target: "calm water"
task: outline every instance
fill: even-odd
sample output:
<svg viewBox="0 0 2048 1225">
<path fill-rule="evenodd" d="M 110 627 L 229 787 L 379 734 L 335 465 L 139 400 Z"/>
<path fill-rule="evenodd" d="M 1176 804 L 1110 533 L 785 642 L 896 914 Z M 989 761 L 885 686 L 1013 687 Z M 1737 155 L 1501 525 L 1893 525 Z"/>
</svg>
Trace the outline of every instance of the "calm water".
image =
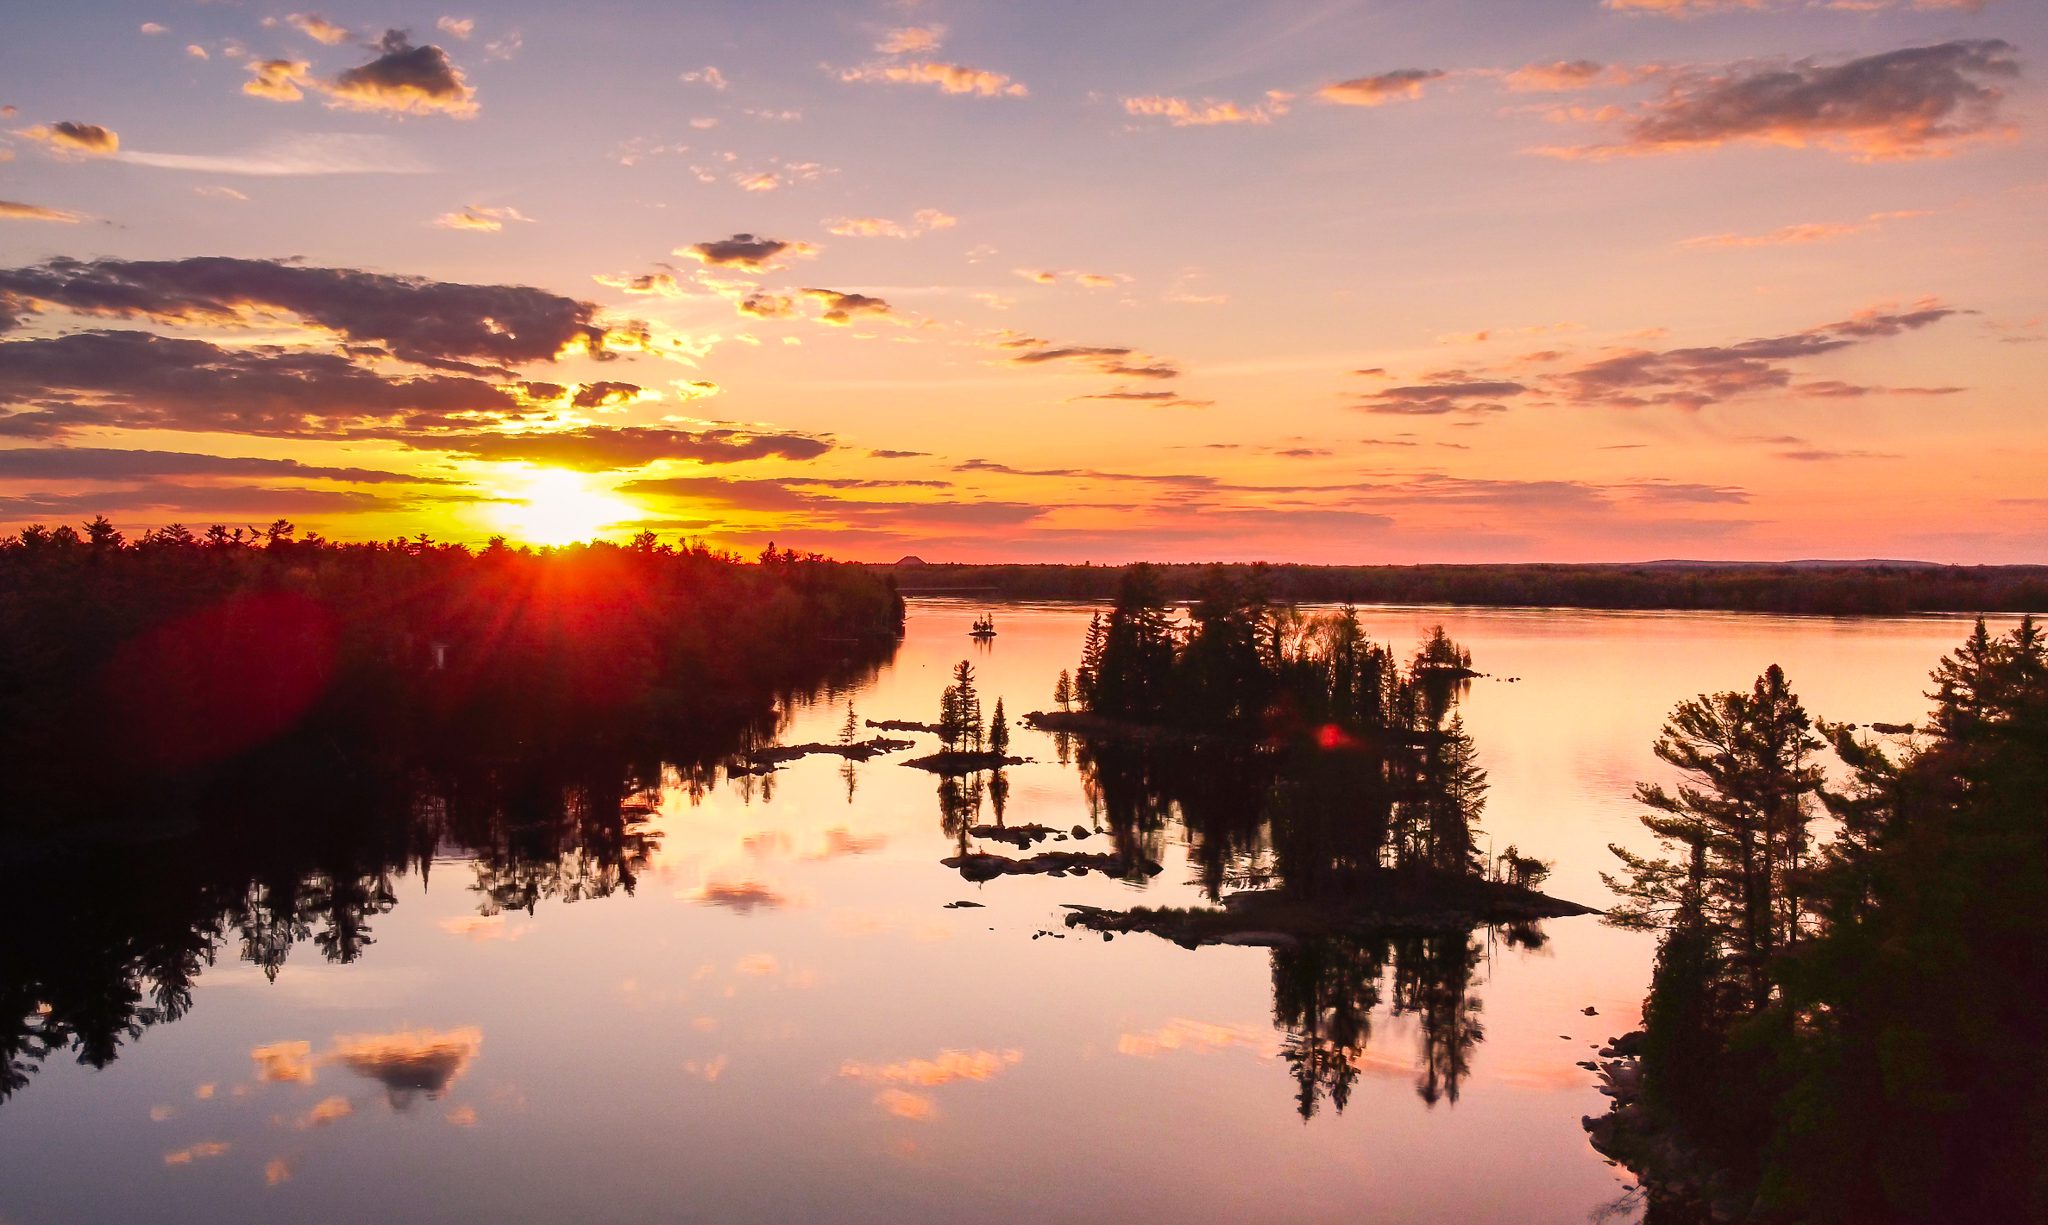
<svg viewBox="0 0 2048 1225">
<path fill-rule="evenodd" d="M 648 857 L 630 893 L 499 907 L 505 874 L 445 847 L 426 872 L 397 873 L 358 959 L 338 965 L 309 937 L 270 980 L 229 936 L 182 1018 L 149 1027 L 101 1071 L 56 1054 L 0 1110 L 0 1220 L 12 1225 L 98 1221 L 1158 1220 L 1584 1221 L 1630 1185 L 1587 1147 L 1578 1120 L 1604 1107 L 1579 1059 L 1635 1023 L 1651 943 L 1584 918 L 1548 922 L 1536 951 L 1475 933 L 1469 981 L 1454 985 L 1465 1047 L 1455 1095 L 1423 1100 L 1428 1028 L 1383 991 L 1343 1110 L 1324 1097 L 1306 1121 L 1275 1014 L 1275 953 L 1246 947 L 1186 950 L 1154 937 L 1066 934 L 1060 904 L 1154 905 L 1198 902 L 1183 830 L 1169 825 L 1152 844 L 1167 870 L 1143 885 L 1100 877 L 1008 877 L 974 886 L 938 863 L 956 844 L 940 827 L 936 780 L 893 755 L 846 769 L 835 756 L 800 759 L 768 777 L 671 786 L 647 798 Z M 1649 744 L 1673 702 L 1783 664 L 1811 710 L 1838 721 L 1910 721 L 1922 715 L 1926 671 L 1966 630 L 1961 619 L 1831 620 L 1674 614 L 1368 608 L 1368 631 L 1405 648 L 1440 620 L 1493 678 L 1475 681 L 1462 709 L 1493 783 L 1481 837 L 1556 861 L 1549 893 L 1601 906 L 1607 843 L 1643 844 L 1628 797 L 1635 779 L 1659 777 Z M 1000 638 L 984 648 L 964 635 L 978 604 L 914 601 L 902 651 L 871 683 L 792 712 L 784 741 L 835 740 L 849 697 L 863 718 L 931 720 L 953 662 L 974 659 L 987 706 L 1001 695 L 1013 716 L 1049 706 L 1054 677 L 1076 658 L 1087 608 L 999 606 Z M 1082 778 L 1044 734 L 1018 730 L 1005 817 L 1010 824 L 1094 825 Z M 88 898 L 50 925 L 93 923 Z M 1107 850 L 1105 837 L 1037 848 Z"/>
</svg>

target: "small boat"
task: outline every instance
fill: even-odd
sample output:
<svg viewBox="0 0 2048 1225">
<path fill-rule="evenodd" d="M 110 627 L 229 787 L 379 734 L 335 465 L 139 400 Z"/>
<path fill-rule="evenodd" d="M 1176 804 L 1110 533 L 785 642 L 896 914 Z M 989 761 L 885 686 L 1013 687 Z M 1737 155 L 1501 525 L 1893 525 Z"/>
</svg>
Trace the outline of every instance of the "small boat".
<svg viewBox="0 0 2048 1225">
<path fill-rule="evenodd" d="M 970 631 L 970 637 L 984 640 L 994 638 L 997 633 L 992 617 L 985 614 L 975 620 Z"/>
</svg>

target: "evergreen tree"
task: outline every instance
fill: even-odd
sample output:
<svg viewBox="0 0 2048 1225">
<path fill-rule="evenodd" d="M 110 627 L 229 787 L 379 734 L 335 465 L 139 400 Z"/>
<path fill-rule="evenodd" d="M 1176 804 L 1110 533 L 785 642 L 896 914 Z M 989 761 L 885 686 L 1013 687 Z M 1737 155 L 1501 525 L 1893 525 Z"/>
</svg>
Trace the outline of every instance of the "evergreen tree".
<svg viewBox="0 0 2048 1225">
<path fill-rule="evenodd" d="M 1097 709 L 1098 681 L 1106 634 L 1106 630 L 1101 613 L 1092 614 L 1085 636 L 1081 661 L 1076 677 L 1074 696 L 1086 709 Z"/>
<path fill-rule="evenodd" d="M 1797 941 L 1808 915 L 1800 881 L 1810 848 L 1811 799 L 1823 780 L 1822 770 L 1807 759 L 1822 744 L 1780 668 L 1773 664 L 1747 694 L 1727 692 L 1681 703 L 1672 713 L 1653 751 L 1687 777 L 1674 792 L 1653 784 L 1638 784 L 1637 799 L 1651 810 L 1639 818 L 1669 850 L 1683 845 L 1688 851 L 1687 862 L 1640 856 L 1613 846 L 1626 875 L 1602 877 L 1625 901 L 1612 915 L 1626 925 L 1669 928 L 1684 911 L 1697 872 L 1704 874 L 1700 920 L 1741 978 L 1746 1008 L 1760 1010 L 1770 999 L 1768 968 L 1774 952 Z"/>
<path fill-rule="evenodd" d="M 1478 766 L 1476 745 L 1463 727 L 1461 717 L 1453 716 L 1441 739 L 1430 750 L 1429 768 L 1425 776 L 1429 864 L 1439 871 L 1461 874 L 1474 871 L 1476 825 L 1488 786 L 1486 772 Z"/>
<path fill-rule="evenodd" d="M 1155 570 L 1141 563 L 1126 570 L 1121 578 L 1117 599 L 1104 629 L 1098 666 L 1094 671 L 1092 709 L 1118 717 L 1145 719 L 1158 715 L 1166 706 L 1175 658 L 1176 638 L 1170 610 L 1161 591 Z"/>
<path fill-rule="evenodd" d="M 962 659 L 953 670 L 954 683 L 948 691 L 953 695 L 955 738 L 960 747 L 981 752 L 984 742 L 984 733 L 980 700 L 974 684 L 974 674 L 971 662 Z"/>
<path fill-rule="evenodd" d="M 1062 711 L 1070 710 L 1073 697 L 1073 688 L 1070 673 L 1064 669 L 1059 674 L 1053 693 L 1053 699 Z"/>
<path fill-rule="evenodd" d="M 1004 707 L 1003 700 L 999 697 L 996 702 L 987 738 L 988 751 L 998 757 L 1007 756 L 1010 742 L 1010 734 Z"/>
</svg>

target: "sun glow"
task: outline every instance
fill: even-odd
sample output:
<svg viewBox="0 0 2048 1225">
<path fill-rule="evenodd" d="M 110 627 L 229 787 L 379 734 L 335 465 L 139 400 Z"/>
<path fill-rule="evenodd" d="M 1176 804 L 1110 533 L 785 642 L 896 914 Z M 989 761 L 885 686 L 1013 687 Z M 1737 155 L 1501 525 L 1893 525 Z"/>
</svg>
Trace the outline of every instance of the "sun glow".
<svg viewBox="0 0 2048 1225">
<path fill-rule="evenodd" d="M 641 509 L 610 491 L 595 487 L 583 474 L 561 469 L 536 469 L 523 477 L 523 484 L 506 492 L 506 501 L 493 509 L 493 517 L 516 541 L 538 545 L 559 545 L 591 539 L 606 528 L 641 516 Z"/>
</svg>

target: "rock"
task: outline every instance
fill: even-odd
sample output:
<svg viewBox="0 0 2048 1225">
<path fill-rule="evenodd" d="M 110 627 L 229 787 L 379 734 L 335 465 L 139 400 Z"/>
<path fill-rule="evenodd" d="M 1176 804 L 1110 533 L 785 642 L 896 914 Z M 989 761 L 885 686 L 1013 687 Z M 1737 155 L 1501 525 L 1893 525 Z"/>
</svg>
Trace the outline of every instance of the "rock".
<svg viewBox="0 0 2048 1225">
<path fill-rule="evenodd" d="M 970 832 L 975 837 L 1008 844 L 1023 850 L 1055 833 L 1046 826 L 1034 824 L 1010 827 L 991 825 L 978 825 L 971 827 Z"/>
<path fill-rule="evenodd" d="M 976 908 L 983 908 L 984 904 L 975 901 L 967 900 L 960 900 L 951 902 L 945 903 L 943 908 L 953 909 Z"/>
<path fill-rule="evenodd" d="M 1581 1010 L 1583 1015 L 1590 1017 L 1599 1015 L 1595 1006 L 1588 1005 Z"/>
<path fill-rule="evenodd" d="M 1071 836 L 1076 839 L 1084 839 L 1090 836 L 1090 831 L 1085 827 L 1078 824 L 1073 826 L 1070 832 Z"/>
<path fill-rule="evenodd" d="M 1148 859 L 1128 860 L 1117 854 L 1078 852 L 1061 850 L 1044 852 L 1024 858 L 1015 858 L 984 852 L 976 852 L 942 859 L 942 865 L 958 870 L 969 881 L 985 881 L 1002 875 L 1019 874 L 1042 874 L 1059 877 L 1096 871 L 1112 876 L 1126 876 L 1141 872 L 1147 875 L 1155 875 L 1164 870 L 1162 865 Z"/>
</svg>

